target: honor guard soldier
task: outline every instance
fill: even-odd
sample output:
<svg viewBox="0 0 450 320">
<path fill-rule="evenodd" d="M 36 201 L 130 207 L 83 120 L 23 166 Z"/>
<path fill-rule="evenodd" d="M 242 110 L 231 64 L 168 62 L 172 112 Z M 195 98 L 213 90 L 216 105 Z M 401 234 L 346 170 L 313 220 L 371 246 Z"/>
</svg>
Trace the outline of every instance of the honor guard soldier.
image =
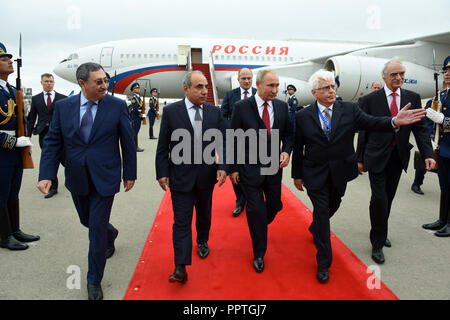
<svg viewBox="0 0 450 320">
<path fill-rule="evenodd" d="M 129 107 L 130 119 L 135 135 L 136 151 L 141 152 L 145 150 L 138 147 L 138 135 L 141 125 L 143 115 L 142 114 L 143 102 L 139 95 L 140 93 L 140 87 L 138 83 L 134 83 L 131 87 L 132 94 L 134 94 Z"/>
<path fill-rule="evenodd" d="M 19 227 L 19 192 L 21 185 L 23 171 L 22 156 L 22 148 L 28 146 L 32 145 L 29 137 L 21 136 L 17 138 L 18 121 L 25 121 L 17 118 L 16 95 L 15 89 L 7 83 L 8 75 L 14 72 L 13 63 L 11 59 L 12 55 L 8 54 L 4 45 L 0 42 L 0 176 L 1 180 L 0 187 L 0 247 L 12 250 L 26 250 L 28 246 L 25 242 L 37 241 L 41 237 L 26 234 L 21 231 Z"/>
<path fill-rule="evenodd" d="M 438 96 L 439 101 L 437 111 L 433 109 L 433 105 L 437 97 L 434 97 L 431 106 L 427 110 L 427 117 L 440 127 L 436 131 L 434 142 L 438 142 L 438 157 L 437 161 L 438 167 L 438 174 L 441 193 L 440 200 L 439 219 L 433 223 L 425 224 L 421 227 L 431 230 L 436 230 L 435 235 L 442 237 L 450 237 L 450 100 L 449 96 L 450 80 L 450 55 L 445 60 L 443 65 L 444 77 L 444 82 L 446 85 L 446 90 L 442 90 Z M 439 135 L 438 140 L 436 135 Z"/>
<path fill-rule="evenodd" d="M 295 126 L 295 112 L 301 109 L 303 107 L 299 107 L 298 100 L 295 94 L 296 90 L 296 88 L 294 85 L 290 84 L 287 86 L 287 90 L 289 95 L 288 101 L 289 109 L 289 116 L 291 121 Z"/>
<path fill-rule="evenodd" d="M 153 128 L 155 121 L 156 120 L 158 111 L 157 110 L 158 98 L 157 100 L 158 93 L 158 89 L 156 88 L 152 88 L 151 91 L 151 95 L 149 99 L 149 109 L 147 115 L 149 119 L 149 138 L 152 139 L 157 139 L 154 135 Z"/>
</svg>

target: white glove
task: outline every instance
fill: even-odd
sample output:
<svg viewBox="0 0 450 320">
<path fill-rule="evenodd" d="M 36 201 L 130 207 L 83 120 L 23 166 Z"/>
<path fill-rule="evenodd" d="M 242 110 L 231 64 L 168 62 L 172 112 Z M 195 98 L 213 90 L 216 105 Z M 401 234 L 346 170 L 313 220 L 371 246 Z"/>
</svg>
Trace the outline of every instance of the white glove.
<svg viewBox="0 0 450 320">
<path fill-rule="evenodd" d="M 22 136 L 17 138 L 16 147 L 23 147 L 32 146 L 32 144 L 29 137 Z"/>
<path fill-rule="evenodd" d="M 426 116 L 432 121 L 438 124 L 442 124 L 444 120 L 444 117 L 443 113 L 437 112 L 434 110 L 430 108 L 428 108 L 427 111 Z"/>
</svg>

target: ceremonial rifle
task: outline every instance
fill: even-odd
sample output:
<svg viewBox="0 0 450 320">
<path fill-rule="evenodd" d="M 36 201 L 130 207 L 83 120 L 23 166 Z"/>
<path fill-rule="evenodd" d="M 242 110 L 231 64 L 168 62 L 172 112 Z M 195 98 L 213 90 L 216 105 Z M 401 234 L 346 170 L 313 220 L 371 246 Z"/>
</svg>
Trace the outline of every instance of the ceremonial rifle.
<svg viewBox="0 0 450 320">
<path fill-rule="evenodd" d="M 435 89 L 435 96 L 432 101 L 431 107 L 434 111 L 441 112 L 442 112 L 440 102 L 440 94 L 438 80 L 438 72 L 436 71 L 435 56 L 435 51 L 433 48 L 433 56 L 435 72 L 434 71 Z M 434 128 L 432 136 L 432 140 L 434 143 L 435 147 L 433 156 L 436 164 L 433 170 L 437 170 L 438 168 L 438 158 L 440 142 L 440 135 L 441 137 L 440 130 L 440 125 L 435 123 L 433 128 Z"/>
<path fill-rule="evenodd" d="M 146 123 L 145 110 L 145 102 L 146 104 L 145 100 L 146 94 L 147 82 L 144 89 L 143 102 L 142 107 L 142 111 L 141 111 L 144 116 L 143 121 L 143 125 L 146 125 L 147 121 Z"/>
<path fill-rule="evenodd" d="M 22 37 L 20 33 L 19 52 L 19 56 L 16 60 L 17 62 L 17 68 L 16 91 L 16 103 L 17 109 L 18 125 L 17 136 L 19 137 L 26 136 L 24 120 L 24 108 L 23 93 L 21 87 L 20 69 L 22 66 Z M 30 146 L 28 146 L 23 148 L 22 152 L 23 168 L 26 169 L 30 168 L 34 168 L 34 164 L 31 155 L 31 150 Z"/>
</svg>

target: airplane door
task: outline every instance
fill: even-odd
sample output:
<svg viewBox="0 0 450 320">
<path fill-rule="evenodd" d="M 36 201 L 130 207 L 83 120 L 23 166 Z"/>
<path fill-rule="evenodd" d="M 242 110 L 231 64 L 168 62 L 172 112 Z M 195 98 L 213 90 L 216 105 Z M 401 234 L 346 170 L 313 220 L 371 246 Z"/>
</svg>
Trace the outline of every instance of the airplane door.
<svg viewBox="0 0 450 320">
<path fill-rule="evenodd" d="M 202 49 L 200 48 L 192 48 L 191 52 L 192 62 L 192 63 L 197 64 L 202 64 Z"/>
<path fill-rule="evenodd" d="M 105 68 L 112 67 L 112 57 L 114 49 L 114 47 L 103 47 L 100 56 L 100 64 Z"/>
<path fill-rule="evenodd" d="M 189 57 L 191 47 L 187 45 L 179 45 L 178 48 L 178 65 L 181 66 L 186 66 L 188 63 L 188 55 Z"/>
</svg>

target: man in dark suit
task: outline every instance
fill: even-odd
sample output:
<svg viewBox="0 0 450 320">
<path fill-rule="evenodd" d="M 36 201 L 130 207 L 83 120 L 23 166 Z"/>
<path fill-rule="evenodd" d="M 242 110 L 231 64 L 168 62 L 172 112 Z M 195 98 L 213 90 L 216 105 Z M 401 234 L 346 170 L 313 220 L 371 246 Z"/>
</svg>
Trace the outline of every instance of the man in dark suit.
<svg viewBox="0 0 450 320">
<path fill-rule="evenodd" d="M 394 132 L 394 127 L 415 121 L 419 121 L 426 111 L 420 110 L 409 111 L 407 107 L 399 113 L 396 118 L 388 117 L 374 117 L 367 115 L 354 103 L 336 101 L 336 85 L 333 73 L 325 70 L 319 70 L 311 76 L 309 83 L 312 88 L 311 92 L 317 101 L 306 108 L 299 111 L 296 116 L 296 128 L 293 153 L 292 170 L 292 177 L 297 190 L 304 191 L 303 187 L 307 187 L 307 193 L 313 205 L 313 221 L 309 229 L 313 236 L 317 251 L 316 257 L 318 266 L 316 277 L 322 284 L 329 280 L 329 270 L 332 260 L 332 253 L 330 237 L 330 223 L 329 219 L 338 209 L 345 193 L 347 182 L 358 176 L 357 161 L 353 143 L 355 134 L 359 128 L 388 132 Z"/>
<path fill-rule="evenodd" d="M 27 133 L 30 138 L 34 130 L 39 136 L 39 143 L 41 150 L 43 147 L 43 140 L 49 129 L 54 109 L 55 102 L 62 99 L 66 98 L 66 96 L 54 91 L 54 78 L 52 74 L 48 73 L 41 74 L 41 84 L 44 91 L 32 97 L 32 100 L 30 112 L 28 116 Z M 57 193 L 58 187 L 58 180 L 57 177 L 52 182 L 52 186 L 48 194 L 43 197 L 50 198 Z M 36 119 L 37 117 L 37 124 L 35 128 Z"/>
<path fill-rule="evenodd" d="M 218 164 L 215 160 L 216 153 L 211 151 L 212 162 L 206 161 L 202 153 L 208 145 L 202 138 L 207 130 L 215 130 L 224 140 L 226 127 L 219 108 L 206 103 L 208 88 L 208 83 L 204 75 L 199 70 L 186 73 L 183 84 L 185 99 L 172 104 L 164 108 L 157 147 L 155 163 L 157 180 L 164 191 L 170 188 L 174 215 L 173 234 L 173 239 L 175 270 L 169 277 L 169 282 L 179 282 L 184 283 L 187 279 L 186 265 L 191 265 L 192 247 L 192 232 L 191 228 L 194 206 L 196 213 L 196 227 L 197 233 L 198 255 L 203 259 L 207 257 L 210 251 L 207 243 L 211 224 L 212 193 L 216 182 L 221 186 L 226 181 L 226 165 L 223 160 L 225 155 L 225 143 L 217 152 L 223 155 Z M 190 150 L 178 150 L 181 143 Z M 179 140 L 171 140 L 177 135 Z"/>
<path fill-rule="evenodd" d="M 251 71 L 248 68 L 244 68 L 238 71 L 238 81 L 240 85 L 239 87 L 232 90 L 226 92 L 221 107 L 221 111 L 225 119 L 228 126 L 232 115 L 234 104 L 237 102 L 255 95 L 257 89 L 252 87 L 253 75 Z M 239 184 L 233 184 L 233 188 L 236 196 L 236 206 L 232 213 L 234 217 L 238 217 L 244 209 L 246 202 L 245 195 L 242 188 Z"/>
<path fill-rule="evenodd" d="M 245 132 L 254 132 L 258 143 L 246 143 L 244 153 L 245 161 L 242 165 L 236 162 L 232 167 L 230 178 L 234 184 L 238 183 L 242 185 L 247 201 L 247 220 L 251 237 L 254 257 L 253 264 L 255 271 L 259 273 L 264 270 L 264 258 L 267 248 L 267 241 L 268 225 L 274 220 L 277 213 L 282 209 L 281 192 L 282 168 L 288 166 L 293 143 L 293 126 L 288 114 L 288 107 L 286 103 L 275 98 L 278 92 L 279 78 L 273 70 L 261 70 L 257 75 L 256 83 L 257 93 L 251 97 L 235 104 L 230 127 L 235 130 L 241 129 Z M 267 167 L 261 157 L 261 153 L 256 150 L 256 146 L 268 151 L 270 159 L 275 159 L 275 173 L 264 172 Z M 255 165 L 250 160 L 257 152 L 258 157 Z M 264 144 L 275 145 L 275 149 Z"/>
<path fill-rule="evenodd" d="M 358 138 L 358 165 L 361 171 L 368 171 L 372 194 L 369 207 L 371 224 L 370 238 L 372 246 L 372 259 L 379 264 L 384 263 L 385 259 L 383 251 L 383 246 L 391 247 L 391 242 L 387 239 L 388 229 L 388 220 L 392 204 L 400 178 L 402 170 L 407 170 L 412 146 L 409 142 L 410 132 L 414 133 L 418 148 L 425 162 L 427 171 L 434 167 L 434 162 L 429 131 L 424 119 L 417 123 L 402 127 L 398 130 L 385 133 L 379 132 L 360 132 Z M 384 89 L 375 91 L 363 97 L 360 102 L 360 106 L 364 112 L 377 117 L 390 115 L 395 116 L 401 108 L 410 103 L 412 109 L 421 109 L 421 100 L 419 95 L 409 90 L 400 89 L 404 82 L 405 68 L 399 60 L 392 60 L 387 62 L 382 72 L 382 76 L 385 83 Z"/>
<path fill-rule="evenodd" d="M 125 193 L 132 188 L 136 179 L 136 148 L 125 102 L 107 94 L 108 79 L 101 65 L 94 63 L 84 63 L 77 68 L 76 76 L 81 89 L 80 94 L 57 102 L 49 132 L 44 139 L 44 148 L 41 156 L 38 189 L 45 194 L 49 192 L 51 181 L 55 178 L 61 153 L 65 152 L 65 185 L 71 193 L 73 201 L 82 224 L 89 229 L 89 269 L 87 275 L 88 299 L 99 300 L 103 298 L 101 283 L 107 258 L 111 257 L 115 250 L 114 243 L 119 231 L 109 223 L 111 210 L 115 194 L 120 191 L 120 183 L 123 178 Z"/>
</svg>

